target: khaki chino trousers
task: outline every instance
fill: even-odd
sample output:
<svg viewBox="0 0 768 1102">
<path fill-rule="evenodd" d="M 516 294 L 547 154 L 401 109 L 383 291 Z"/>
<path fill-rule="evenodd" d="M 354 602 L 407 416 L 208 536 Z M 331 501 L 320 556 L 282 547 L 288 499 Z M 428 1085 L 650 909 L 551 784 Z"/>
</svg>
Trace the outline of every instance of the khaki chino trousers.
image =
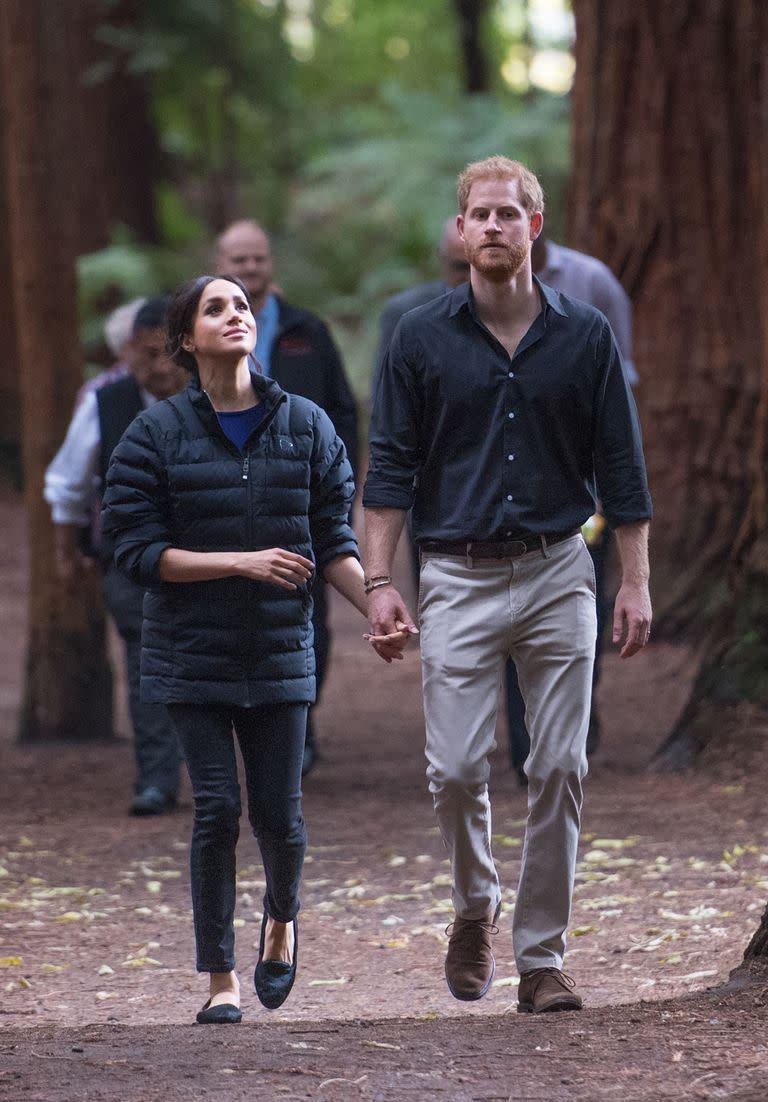
<svg viewBox="0 0 768 1102">
<path fill-rule="evenodd" d="M 532 746 L 525 767 L 528 778 L 528 815 L 513 926 L 514 953 L 520 974 L 541 967 L 562 967 L 566 930 L 570 915 L 579 832 L 596 635 L 595 581 L 592 562 L 580 533 L 555 545 L 514 559 L 476 560 L 433 553 L 423 553 L 419 593 L 420 634 L 426 737 L 427 774 L 442 837 L 451 855 L 454 905 L 458 917 L 481 920 L 496 910 L 502 896 L 491 849 L 491 815 L 488 786 L 502 676 L 508 654 L 516 662 Z"/>
</svg>

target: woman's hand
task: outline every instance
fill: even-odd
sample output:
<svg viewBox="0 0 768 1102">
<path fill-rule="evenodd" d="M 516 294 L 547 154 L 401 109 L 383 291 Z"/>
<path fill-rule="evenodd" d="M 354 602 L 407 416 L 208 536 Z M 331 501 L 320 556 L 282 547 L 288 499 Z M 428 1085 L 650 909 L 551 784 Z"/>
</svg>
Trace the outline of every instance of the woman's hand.
<svg viewBox="0 0 768 1102">
<path fill-rule="evenodd" d="M 366 632 L 363 637 L 366 641 L 370 642 L 377 654 L 389 664 L 393 660 L 402 660 L 404 650 L 411 638 L 413 632 L 409 630 L 406 624 L 398 620 L 396 624 L 397 631 L 383 635 L 374 635 Z"/>
<path fill-rule="evenodd" d="M 312 561 L 298 554 L 279 548 L 272 548 L 267 550 L 238 553 L 236 564 L 236 573 L 251 580 L 271 583 L 287 589 L 295 589 L 300 585 L 305 583 L 311 578 L 314 568 Z"/>
</svg>

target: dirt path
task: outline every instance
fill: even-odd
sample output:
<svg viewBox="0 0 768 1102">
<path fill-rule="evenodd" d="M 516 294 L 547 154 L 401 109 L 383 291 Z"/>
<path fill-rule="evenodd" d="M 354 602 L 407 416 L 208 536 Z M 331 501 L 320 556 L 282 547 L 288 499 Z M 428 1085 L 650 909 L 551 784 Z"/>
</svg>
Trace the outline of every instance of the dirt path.
<svg viewBox="0 0 768 1102">
<path fill-rule="evenodd" d="M 491 1099 L 764 1099 L 768 1059 L 763 1046 L 764 998 L 759 993 L 728 1000 L 710 992 L 738 962 L 768 895 L 768 812 L 764 795 L 765 740 L 754 716 L 741 717 L 756 730 L 743 766 L 732 770 L 713 757 L 687 778 L 656 778 L 639 771 L 684 700 L 690 665 L 686 652 L 664 645 L 628 663 L 605 662 L 601 696 L 605 743 L 590 772 L 568 965 L 587 1001 L 584 1013 L 533 1020 L 516 1016 L 510 914 L 504 915 L 497 945 L 497 980 L 488 997 L 470 1010 L 450 998 L 443 980 L 444 927 L 450 919 L 448 871 L 424 785 L 417 652 L 397 668 L 384 666 L 363 646 L 355 613 L 334 605 L 335 657 L 319 721 L 322 760 L 306 784 L 305 805 L 311 840 L 302 902 L 300 975 L 289 1003 L 273 1015 L 260 1008 L 251 986 L 263 886 L 255 845 L 244 831 L 239 850 L 238 957 L 246 1022 L 235 1031 L 206 1031 L 190 1025 L 205 996 L 203 980 L 194 974 L 187 877 L 190 800 L 186 789 L 179 813 L 156 820 L 133 820 L 125 815 L 132 768 L 129 744 L 20 750 L 12 740 L 21 673 L 24 568 L 19 504 L 6 497 L 0 504 L 4 549 L 0 562 L 5 601 L 0 656 L 0 1058 L 0 1099 L 184 1099 L 204 1093 L 229 1098 L 408 1099 L 429 1091 L 449 1100 Z M 499 751 L 494 776 L 495 850 L 505 890 L 504 911 L 513 909 L 526 799 Z"/>
</svg>

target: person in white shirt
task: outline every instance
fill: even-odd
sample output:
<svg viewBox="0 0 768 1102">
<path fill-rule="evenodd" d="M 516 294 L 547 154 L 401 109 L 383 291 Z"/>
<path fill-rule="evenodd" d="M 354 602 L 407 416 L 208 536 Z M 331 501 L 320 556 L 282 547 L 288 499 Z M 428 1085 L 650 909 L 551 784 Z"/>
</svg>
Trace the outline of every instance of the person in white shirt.
<svg viewBox="0 0 768 1102">
<path fill-rule="evenodd" d="M 149 298 L 135 316 L 131 340 L 123 347 L 128 373 L 100 387 L 86 390 L 75 410 L 64 442 L 45 473 L 44 497 L 51 507 L 55 533 L 56 569 L 62 583 L 76 589 L 85 571 L 93 570 L 96 561 L 101 565 L 105 600 L 125 646 L 130 709 L 136 761 L 136 781 L 130 810 L 133 815 L 157 815 L 174 808 L 178 789 L 180 757 L 177 738 L 163 706 L 142 703 L 139 692 L 140 645 L 144 591 L 114 568 L 111 550 L 100 533 L 99 509 L 102 485 L 111 454 L 128 425 L 139 412 L 178 391 L 187 382 L 182 371 L 167 356 L 165 346 L 166 298 Z"/>
</svg>

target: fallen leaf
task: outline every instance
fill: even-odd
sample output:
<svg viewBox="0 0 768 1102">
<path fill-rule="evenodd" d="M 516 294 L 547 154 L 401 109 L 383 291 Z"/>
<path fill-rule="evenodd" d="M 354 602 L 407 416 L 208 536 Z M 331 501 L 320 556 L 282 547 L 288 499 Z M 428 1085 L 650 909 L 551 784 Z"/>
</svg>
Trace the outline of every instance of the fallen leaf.
<svg viewBox="0 0 768 1102">
<path fill-rule="evenodd" d="M 364 1046 L 373 1048 L 398 1051 L 402 1050 L 400 1045 L 374 1041 L 375 1040 L 364 1040 L 360 1043 Z"/>
<path fill-rule="evenodd" d="M 622 839 L 593 839 L 591 843 L 595 849 L 622 849 L 626 847 L 631 847 L 637 845 L 640 840 L 640 836 L 632 836 Z"/>
<path fill-rule="evenodd" d="M 506 835 L 497 834 L 492 836 L 492 844 L 497 846 L 510 847 L 517 847 L 522 845 L 522 839 Z"/>
<path fill-rule="evenodd" d="M 0 957 L 0 967 L 17 967 L 23 965 L 23 958 L 19 956 L 9 956 L 7 957 Z"/>
<path fill-rule="evenodd" d="M 343 985 L 350 982 L 350 977 L 346 976 L 341 976 L 343 977 L 332 979 L 318 979 L 310 980 L 308 986 L 336 986 Z"/>
</svg>

